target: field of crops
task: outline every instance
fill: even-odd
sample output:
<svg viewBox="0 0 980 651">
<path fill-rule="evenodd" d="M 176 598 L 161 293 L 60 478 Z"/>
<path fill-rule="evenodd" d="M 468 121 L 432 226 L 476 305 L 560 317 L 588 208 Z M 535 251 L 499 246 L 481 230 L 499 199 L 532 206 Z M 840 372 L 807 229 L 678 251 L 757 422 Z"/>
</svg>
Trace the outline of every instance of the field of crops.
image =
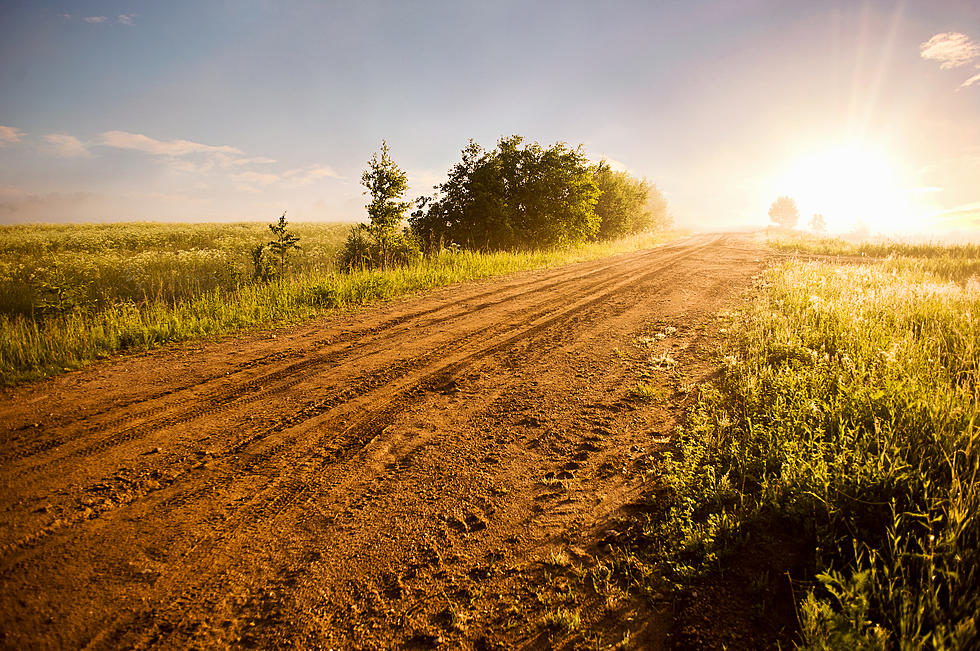
<svg viewBox="0 0 980 651">
<path fill-rule="evenodd" d="M 802 640 L 806 648 L 972 648 L 978 641 L 980 602 L 980 299 L 977 247 L 877 246 L 865 252 L 847 243 L 809 241 L 796 248 L 821 253 L 884 255 L 888 258 L 869 262 L 787 261 L 766 272 L 746 309 L 728 316 L 730 343 L 723 360 L 723 381 L 704 392 L 682 433 L 677 450 L 657 473 L 669 487 L 669 509 L 646 525 L 647 555 L 671 569 L 672 578 L 682 586 L 726 567 L 753 548 L 798 550 L 804 555 L 794 577 Z M 777 578 L 788 571 L 776 554 L 769 569 Z M 759 602 L 773 596 L 766 578 L 760 578 Z"/>
<path fill-rule="evenodd" d="M 269 226 L 259 223 L 223 224 L 142 224 L 128 224 L 0 227 L 0 384 L 8 384 L 76 368 L 91 360 L 127 350 L 140 350 L 178 341 L 301 320 L 330 309 L 340 309 L 447 284 L 603 256 L 649 246 L 677 236 L 663 232 L 555 250 L 488 254 L 447 250 L 416 265 L 380 271 L 339 272 L 335 259 L 351 226 L 347 224 L 290 224 L 289 231 L 299 236 L 300 249 L 291 255 L 288 274 L 282 281 L 262 282 L 255 279 L 251 253 L 254 247 L 270 240 Z"/>
</svg>

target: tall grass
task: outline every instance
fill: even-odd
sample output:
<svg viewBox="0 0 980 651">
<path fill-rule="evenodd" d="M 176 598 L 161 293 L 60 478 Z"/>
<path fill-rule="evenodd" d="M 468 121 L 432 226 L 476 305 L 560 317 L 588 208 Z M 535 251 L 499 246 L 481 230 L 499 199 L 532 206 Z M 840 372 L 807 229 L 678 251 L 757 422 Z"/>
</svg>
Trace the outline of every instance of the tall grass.
<svg viewBox="0 0 980 651">
<path fill-rule="evenodd" d="M 894 257 L 929 258 L 950 258 L 960 260 L 980 260 L 980 244 L 973 243 L 955 244 L 908 242 L 893 240 L 884 240 L 874 241 L 816 236 L 804 233 L 781 233 L 768 237 L 768 243 L 777 250 L 802 252 L 827 255 L 866 256 L 879 258 Z"/>
<path fill-rule="evenodd" d="M 336 272 L 332 258 L 322 260 L 319 266 L 301 267 L 285 282 L 255 283 L 239 275 L 235 284 L 201 284 L 164 298 L 154 295 L 138 300 L 103 301 L 48 315 L 15 313 L 0 315 L 0 378 L 5 385 L 79 367 L 94 359 L 129 350 L 143 350 L 173 342 L 303 320 L 325 311 L 343 309 L 440 286 L 525 270 L 592 259 L 655 245 L 677 235 L 661 232 L 569 248 L 539 251 L 483 253 L 444 251 L 413 266 L 377 271 Z M 125 239 L 131 259 L 144 255 L 136 239 Z M 332 246 L 330 226 L 321 226 L 324 233 L 320 251 Z M 176 262 L 167 273 L 196 275 Z M 37 243 L 21 246 L 21 250 L 49 250 Z M 176 277 L 169 286 L 172 290 L 187 281 Z M 254 234 L 243 228 L 248 235 L 234 240 L 249 242 Z M 309 255 L 309 241 L 300 241 Z M 93 256 L 107 255 L 96 251 Z"/>
<path fill-rule="evenodd" d="M 252 275 L 251 248 L 270 240 L 269 228 L 262 223 L 200 224 L 125 223 L 115 224 L 2 226 L 0 230 L 0 315 L 32 315 L 53 307 L 60 311 L 75 306 L 99 310 L 123 302 L 173 302 L 187 299 L 215 289 L 227 291 L 249 281 Z M 350 225 L 342 224 L 301 224 L 290 227 L 301 237 L 302 249 L 293 255 L 292 268 L 297 275 L 305 276 L 329 271 Z"/>
<path fill-rule="evenodd" d="M 858 265 L 792 261 L 767 272 L 752 306 L 736 316 L 721 386 L 705 391 L 681 434 L 677 454 L 667 459 L 661 475 L 670 486 L 670 507 L 663 519 L 647 529 L 657 552 L 682 582 L 713 568 L 724 567 L 726 557 L 743 551 L 747 535 L 777 534 L 808 550 L 813 583 L 799 606 L 803 647 L 818 649 L 863 648 L 977 648 L 980 609 L 980 321 L 980 284 L 976 277 L 956 283 L 961 272 L 934 273 L 928 262 L 939 254 Z"/>
</svg>

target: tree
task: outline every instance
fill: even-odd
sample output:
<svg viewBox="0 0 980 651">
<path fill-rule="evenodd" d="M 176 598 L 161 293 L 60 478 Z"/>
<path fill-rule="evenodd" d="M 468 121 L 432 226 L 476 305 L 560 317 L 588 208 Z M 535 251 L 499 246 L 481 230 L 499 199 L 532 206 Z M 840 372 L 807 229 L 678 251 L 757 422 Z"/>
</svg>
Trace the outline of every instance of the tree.
<svg viewBox="0 0 980 651">
<path fill-rule="evenodd" d="M 673 218 L 668 209 L 668 204 L 665 196 L 659 189 L 656 184 L 650 184 L 646 201 L 644 214 L 649 216 L 649 220 L 645 226 L 645 229 L 652 230 L 667 229 L 673 226 Z"/>
<path fill-rule="evenodd" d="M 368 228 L 380 248 L 382 266 L 387 267 L 390 261 L 390 250 L 398 228 L 411 204 L 400 200 L 408 188 L 406 174 L 391 160 L 389 146 L 383 140 L 379 156 L 377 151 L 368 162 L 368 168 L 362 175 L 361 181 L 367 190 L 363 193 L 371 195 L 371 201 L 366 206 L 371 222 Z"/>
<path fill-rule="evenodd" d="M 274 234 L 274 239 L 268 243 L 268 247 L 274 257 L 277 259 L 279 270 L 278 274 L 280 279 L 284 279 L 286 265 L 289 254 L 294 249 L 299 250 L 300 246 L 297 243 L 300 237 L 287 231 L 286 211 L 284 211 L 277 224 L 270 224 L 269 229 Z M 261 259 L 261 252 L 258 252 L 258 256 L 253 250 L 253 260 L 257 262 Z"/>
<path fill-rule="evenodd" d="M 823 215 L 819 213 L 815 213 L 812 217 L 809 223 L 809 229 L 817 233 L 824 233 L 827 229 L 826 221 Z"/>
<path fill-rule="evenodd" d="M 792 228 L 796 226 L 799 220 L 799 212 L 795 202 L 790 196 L 780 196 L 774 201 L 769 210 L 768 214 L 771 220 L 783 228 Z"/>
<path fill-rule="evenodd" d="M 562 142 L 546 148 L 537 143 L 525 144 L 521 135 L 500 138 L 494 150 L 485 150 L 472 140 L 462 152 L 462 159 L 450 171 L 446 182 L 436 187 L 436 195 L 422 198 L 409 221 L 413 231 L 429 248 L 453 242 L 469 249 L 491 250 L 553 246 L 585 241 L 595 236 L 600 223 L 594 208 L 599 196 L 592 168 L 580 148 L 572 149 Z"/>
<path fill-rule="evenodd" d="M 639 179 L 624 171 L 613 171 L 605 161 L 601 161 L 594 169 L 594 178 L 600 193 L 595 209 L 600 221 L 597 237 L 601 239 L 610 239 L 655 228 L 666 228 L 670 223 L 666 199 L 656 186 L 645 179 Z"/>
<path fill-rule="evenodd" d="M 637 179 L 624 171 L 613 171 L 607 162 L 602 161 L 595 167 L 594 178 L 600 193 L 595 209 L 600 221 L 597 237 L 601 239 L 611 239 L 642 230 L 650 220 L 650 215 L 643 210 L 651 186 L 646 181 Z"/>
</svg>

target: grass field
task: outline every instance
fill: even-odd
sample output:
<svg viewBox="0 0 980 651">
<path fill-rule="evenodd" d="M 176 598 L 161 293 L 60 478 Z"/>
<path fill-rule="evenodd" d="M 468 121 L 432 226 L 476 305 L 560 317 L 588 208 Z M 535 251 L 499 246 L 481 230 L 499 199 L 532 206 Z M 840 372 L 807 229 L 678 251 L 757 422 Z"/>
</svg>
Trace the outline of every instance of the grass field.
<svg viewBox="0 0 980 651">
<path fill-rule="evenodd" d="M 655 245 L 678 235 L 674 233 L 657 233 L 557 250 L 484 254 L 445 251 L 414 266 L 383 271 L 338 272 L 335 261 L 350 224 L 297 224 L 289 229 L 300 236 L 301 251 L 294 255 L 286 281 L 265 283 L 252 280 L 251 248 L 270 239 L 267 225 L 251 224 L 124 224 L 68 226 L 9 226 L 0 228 L 0 384 L 10 384 L 77 368 L 92 360 L 127 350 L 143 350 L 179 341 L 298 321 L 330 310 L 343 309 L 430 288 L 518 271 L 596 258 Z"/>
<path fill-rule="evenodd" d="M 723 571 L 740 556 L 762 549 L 791 549 L 803 553 L 803 575 L 794 577 L 802 647 L 815 649 L 900 648 L 965 649 L 978 644 L 980 595 L 980 280 L 976 275 L 978 247 L 932 247 L 889 245 L 864 251 L 887 259 L 866 262 L 789 261 L 768 270 L 745 310 L 729 315 L 730 340 L 723 361 L 723 380 L 703 391 L 681 434 L 677 448 L 655 475 L 668 486 L 666 507 L 644 525 L 644 557 L 682 587 Z M 862 246 L 824 240 L 797 246 L 811 252 L 853 254 Z M 777 578 L 789 570 L 774 553 L 769 570 Z"/>
</svg>

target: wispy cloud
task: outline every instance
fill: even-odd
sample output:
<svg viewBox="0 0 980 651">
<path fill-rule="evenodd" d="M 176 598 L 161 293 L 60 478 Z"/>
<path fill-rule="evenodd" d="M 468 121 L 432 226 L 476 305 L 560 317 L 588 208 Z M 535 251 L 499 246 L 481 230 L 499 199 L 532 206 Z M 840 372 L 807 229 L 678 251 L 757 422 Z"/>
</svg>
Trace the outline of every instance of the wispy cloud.
<svg viewBox="0 0 980 651">
<path fill-rule="evenodd" d="M 296 188 L 310 185 L 316 181 L 328 178 L 341 178 L 339 174 L 330 167 L 321 165 L 314 165 L 306 167 L 293 169 L 280 173 L 246 171 L 234 174 L 233 178 L 237 181 L 237 189 L 248 192 L 258 192 L 262 187 L 276 186 L 287 189 Z"/>
<path fill-rule="evenodd" d="M 138 14 L 131 13 L 129 14 L 120 14 L 117 19 L 119 24 L 130 26 L 132 26 L 136 23 L 134 21 Z"/>
<path fill-rule="evenodd" d="M 27 134 L 16 128 L 0 125 L 0 146 L 19 143 L 22 137 Z"/>
<path fill-rule="evenodd" d="M 967 225 L 980 226 L 980 202 L 972 202 L 936 212 L 932 217 L 941 221 L 953 222 L 959 225 Z"/>
<path fill-rule="evenodd" d="M 66 134 L 46 134 L 43 139 L 45 145 L 45 149 L 57 156 L 67 158 L 88 157 L 89 153 L 85 145 L 78 139 L 73 136 Z"/>
<path fill-rule="evenodd" d="M 168 141 L 157 140 L 142 134 L 115 130 L 101 133 L 101 144 L 111 147 L 122 149 L 141 151 L 153 155 L 171 157 L 179 157 L 191 154 L 212 154 L 245 155 L 240 149 L 226 145 L 209 145 L 181 139 Z"/>
<path fill-rule="evenodd" d="M 304 186 L 325 178 L 341 178 L 332 168 L 327 166 L 317 165 L 289 170 L 283 173 L 283 185 L 288 188 Z"/>
<path fill-rule="evenodd" d="M 90 16 L 88 17 L 84 17 L 83 21 L 88 23 L 93 24 L 103 23 L 107 21 L 107 16 Z"/>
<path fill-rule="evenodd" d="M 980 81 L 980 73 L 979 73 L 969 78 L 961 84 L 959 88 L 965 88 L 970 86 L 979 81 Z M 980 66 L 977 67 L 980 69 Z"/>
</svg>

